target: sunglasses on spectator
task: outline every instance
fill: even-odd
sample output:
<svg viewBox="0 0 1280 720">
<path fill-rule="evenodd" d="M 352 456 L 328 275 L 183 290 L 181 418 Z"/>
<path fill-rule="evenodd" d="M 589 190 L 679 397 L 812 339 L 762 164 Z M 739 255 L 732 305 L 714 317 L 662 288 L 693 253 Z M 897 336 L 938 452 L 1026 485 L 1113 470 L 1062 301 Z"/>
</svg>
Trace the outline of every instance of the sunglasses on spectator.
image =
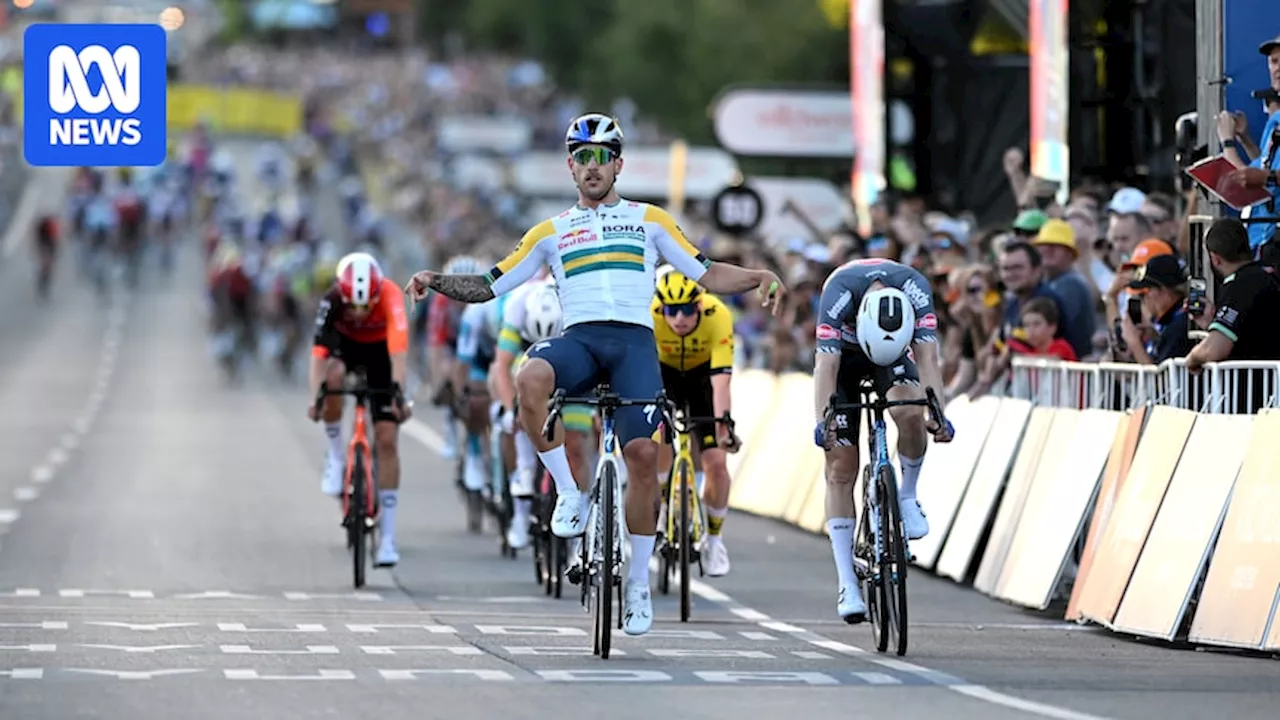
<svg viewBox="0 0 1280 720">
<path fill-rule="evenodd" d="M 981 285 L 970 285 L 967 289 L 968 294 L 975 295 L 981 294 L 985 292 L 985 288 Z"/>
<path fill-rule="evenodd" d="M 598 165 L 604 165 L 614 160 L 618 156 L 611 149 L 603 147 L 582 147 L 571 153 L 571 157 L 576 164 L 581 165 L 588 165 L 593 158 Z"/>
<path fill-rule="evenodd" d="M 664 315 L 668 317 L 685 316 L 695 316 L 699 311 L 699 304 L 695 302 L 674 305 L 665 305 L 663 308 Z"/>
</svg>

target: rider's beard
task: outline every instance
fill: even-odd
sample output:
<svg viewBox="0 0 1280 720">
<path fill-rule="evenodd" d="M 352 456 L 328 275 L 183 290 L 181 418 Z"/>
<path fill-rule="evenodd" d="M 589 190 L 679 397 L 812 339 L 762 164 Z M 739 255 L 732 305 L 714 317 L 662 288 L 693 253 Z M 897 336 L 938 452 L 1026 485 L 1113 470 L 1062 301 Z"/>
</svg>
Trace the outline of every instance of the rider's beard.
<svg viewBox="0 0 1280 720">
<path fill-rule="evenodd" d="M 583 196 L 594 202 L 598 202 L 607 196 L 614 186 L 614 180 L 605 181 L 603 174 L 600 174 L 601 187 L 597 190 L 590 190 L 587 185 L 589 177 L 584 177 L 578 187 Z"/>
</svg>

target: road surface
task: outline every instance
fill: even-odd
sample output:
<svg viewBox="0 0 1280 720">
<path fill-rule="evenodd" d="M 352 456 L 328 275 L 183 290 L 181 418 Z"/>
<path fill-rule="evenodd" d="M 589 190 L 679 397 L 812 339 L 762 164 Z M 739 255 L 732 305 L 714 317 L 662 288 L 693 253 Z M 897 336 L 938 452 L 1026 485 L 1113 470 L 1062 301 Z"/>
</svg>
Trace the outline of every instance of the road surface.
<svg viewBox="0 0 1280 720">
<path fill-rule="evenodd" d="M 655 595 L 656 629 L 642 639 L 616 635 L 614 658 L 603 662 L 590 656 L 590 620 L 573 599 L 550 600 L 534 585 L 529 558 L 500 559 L 494 535 L 471 536 L 439 447 L 438 418 L 424 417 L 405 432 L 399 567 L 373 572 L 366 590 L 354 593 L 336 507 L 318 491 L 323 445 L 319 428 L 305 421 L 306 393 L 265 371 L 252 373 L 243 387 L 228 387 L 206 353 L 198 256 L 188 248 L 171 282 L 148 276 L 141 291 L 123 303 L 104 304 L 59 276 L 61 291 L 48 308 L 34 305 L 27 262 L 0 265 L 0 485 L 0 717 L 28 720 L 69 718 L 305 718 L 336 717 L 509 719 L 597 713 L 620 720 L 660 717 L 749 720 L 795 717 L 946 718 L 950 720 L 1274 718 L 1280 684 L 1280 664 L 1264 659 L 1177 650 L 1139 643 L 1009 608 L 947 581 L 912 575 L 912 650 L 905 660 L 868 652 L 869 630 L 836 621 L 833 571 L 826 540 L 770 521 L 735 514 L 726 527 L 735 566 L 730 576 L 698 583 L 693 623 L 679 624 L 674 599 Z"/>
</svg>

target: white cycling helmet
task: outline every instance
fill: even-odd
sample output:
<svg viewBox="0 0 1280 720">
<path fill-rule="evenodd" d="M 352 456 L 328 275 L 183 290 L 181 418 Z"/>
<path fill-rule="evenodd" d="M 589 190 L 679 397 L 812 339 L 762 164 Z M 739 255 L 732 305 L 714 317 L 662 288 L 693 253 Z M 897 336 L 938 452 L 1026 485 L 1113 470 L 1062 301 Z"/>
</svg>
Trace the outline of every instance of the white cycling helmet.
<svg viewBox="0 0 1280 720">
<path fill-rule="evenodd" d="M 571 153 L 579 146 L 588 144 L 605 146 L 613 150 L 617 154 L 621 154 L 624 142 L 623 134 L 621 128 L 615 119 L 607 115 L 596 113 L 591 113 L 580 116 L 572 121 L 566 131 L 565 141 L 567 150 Z"/>
<path fill-rule="evenodd" d="M 475 275 L 484 274 L 488 269 L 480 260 L 472 256 L 466 255 L 461 255 L 453 258 L 444 265 L 443 272 L 447 274 Z"/>
<path fill-rule="evenodd" d="M 369 253 L 355 252 L 343 257 L 339 262 L 335 273 L 340 294 L 344 303 L 360 306 L 368 306 L 378 298 L 383 280 L 383 274 L 376 260 Z"/>
<path fill-rule="evenodd" d="M 866 292 L 861 300 L 856 319 L 856 331 L 859 344 L 866 356 L 878 366 L 889 366 L 896 362 L 906 353 L 914 335 L 916 318 L 914 308 L 904 292 L 896 288 L 886 287 Z"/>
<path fill-rule="evenodd" d="M 540 285 L 531 289 L 525 299 L 525 315 L 522 333 L 526 342 L 535 343 L 560 335 L 563 318 L 558 294 L 552 285 Z"/>
</svg>

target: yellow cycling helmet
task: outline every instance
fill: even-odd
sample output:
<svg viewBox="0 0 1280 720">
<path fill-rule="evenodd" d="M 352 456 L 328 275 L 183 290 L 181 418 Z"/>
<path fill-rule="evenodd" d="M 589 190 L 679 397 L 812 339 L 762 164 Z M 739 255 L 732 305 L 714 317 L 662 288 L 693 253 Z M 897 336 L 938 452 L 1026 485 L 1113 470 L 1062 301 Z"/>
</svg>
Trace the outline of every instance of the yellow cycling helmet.
<svg viewBox="0 0 1280 720">
<path fill-rule="evenodd" d="M 683 274 L 673 269 L 664 273 L 657 279 L 655 293 L 661 305 L 682 305 L 697 301 L 703 292 L 700 286 Z"/>
</svg>

